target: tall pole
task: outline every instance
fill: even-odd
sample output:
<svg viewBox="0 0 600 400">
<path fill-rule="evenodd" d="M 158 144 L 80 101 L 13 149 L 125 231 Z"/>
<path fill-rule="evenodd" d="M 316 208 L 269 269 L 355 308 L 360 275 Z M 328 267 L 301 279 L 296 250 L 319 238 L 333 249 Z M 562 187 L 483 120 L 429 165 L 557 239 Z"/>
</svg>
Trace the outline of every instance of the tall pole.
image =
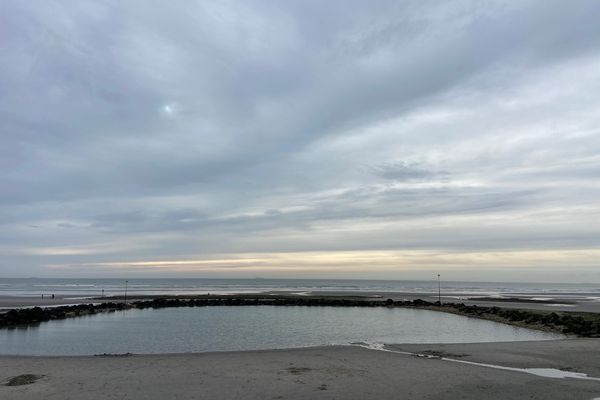
<svg viewBox="0 0 600 400">
<path fill-rule="evenodd" d="M 128 284 L 128 280 L 126 280 L 125 283 L 125 289 L 124 302 L 126 306 L 127 303 L 127 294 Z"/>
<path fill-rule="evenodd" d="M 440 274 L 437 274 L 438 280 L 438 302 L 440 306 L 441 304 L 441 289 Z"/>
</svg>

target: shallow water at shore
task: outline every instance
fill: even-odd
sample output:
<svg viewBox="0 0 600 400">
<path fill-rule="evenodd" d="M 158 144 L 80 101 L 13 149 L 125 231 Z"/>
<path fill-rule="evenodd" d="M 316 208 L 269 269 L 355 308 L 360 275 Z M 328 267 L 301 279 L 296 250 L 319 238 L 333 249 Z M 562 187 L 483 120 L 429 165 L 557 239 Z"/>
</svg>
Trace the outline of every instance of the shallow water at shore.
<svg viewBox="0 0 600 400">
<path fill-rule="evenodd" d="M 414 309 L 310 307 L 292 306 L 287 307 L 253 306 L 234 307 L 216 306 L 215 307 L 132 310 L 47 322 L 35 327 L 0 330 L 0 354 L 43 355 L 78 355 L 112 353 L 170 353 L 288 348 L 348 343 L 362 341 L 374 341 L 390 343 L 459 343 L 515 341 L 556 339 L 562 336 L 457 315 Z"/>
</svg>

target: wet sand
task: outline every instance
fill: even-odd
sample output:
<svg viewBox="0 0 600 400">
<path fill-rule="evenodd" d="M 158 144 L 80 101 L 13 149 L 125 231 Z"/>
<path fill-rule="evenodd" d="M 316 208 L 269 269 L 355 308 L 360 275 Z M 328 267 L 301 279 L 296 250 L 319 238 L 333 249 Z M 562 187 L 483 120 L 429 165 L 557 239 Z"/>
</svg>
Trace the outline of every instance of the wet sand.
<svg viewBox="0 0 600 400">
<path fill-rule="evenodd" d="M 500 298 L 496 300 L 488 297 L 478 298 L 472 294 L 464 293 L 455 293 L 450 296 L 442 293 L 441 300 L 444 303 L 463 303 L 467 305 L 475 305 L 485 307 L 496 307 L 532 310 L 555 311 L 567 311 L 600 313 L 600 301 L 593 299 L 591 293 L 588 299 L 580 293 L 576 294 L 562 293 L 563 297 L 548 301 L 531 301 L 531 295 L 510 295 L 509 298 Z M 430 302 L 434 302 L 438 301 L 438 297 L 437 293 L 412 293 L 390 292 L 309 292 L 304 297 L 317 296 L 345 296 L 350 297 L 354 296 L 367 297 L 371 296 L 385 299 L 390 298 L 394 300 L 411 300 L 421 299 Z M 284 292 L 273 292 L 272 293 L 281 294 Z M 546 296 L 539 295 L 539 297 L 546 297 Z M 547 297 L 552 297 L 551 293 Z"/>
<path fill-rule="evenodd" d="M 34 383 L 21 386 L 0 386 L 0 398 L 17 400 L 40 399 L 338 399 L 559 399 L 590 400 L 600 396 L 600 382 L 575 379 L 545 378 L 523 373 L 463 364 L 348 346 L 333 346 L 316 348 L 218 353 L 108 357 L 0 357 L 0 382 L 24 373 L 44 376 Z M 437 349 L 451 353 L 470 354 L 462 357 L 489 363 L 497 362 L 516 367 L 539 367 L 560 366 L 577 369 L 598 377 L 600 361 L 600 342 L 592 339 L 576 339 L 547 342 L 471 344 L 451 345 L 397 345 L 403 349 L 418 350 Z"/>
<path fill-rule="evenodd" d="M 90 303 L 100 302 L 97 300 L 93 300 L 78 298 L 70 298 L 56 297 L 53 299 L 49 296 L 45 296 L 43 300 L 41 296 L 37 297 L 7 296 L 0 296 L 0 309 L 6 309 L 24 307 L 32 307 L 37 306 L 44 307 L 75 304 Z"/>
<path fill-rule="evenodd" d="M 569 299 L 562 304 L 560 300 L 547 302 L 520 301 L 516 297 L 495 301 L 488 298 L 477 299 L 467 294 L 462 295 L 458 294 L 451 297 L 442 297 L 442 303 L 463 303 L 467 305 L 475 305 L 489 307 L 494 307 L 551 311 L 571 311 L 600 313 L 600 301 L 586 300 L 575 300 Z M 248 297 L 256 296 L 260 297 L 277 296 L 302 297 L 337 297 L 359 299 L 376 299 L 413 300 L 420 299 L 431 302 L 436 302 L 438 298 L 436 293 L 419 293 L 379 292 L 340 292 L 330 291 L 310 292 L 302 295 L 281 291 L 275 291 L 259 294 L 239 294 L 239 296 Z M 122 297 L 108 297 L 100 298 L 90 296 L 90 299 L 62 297 L 51 298 L 11 296 L 0 296 L 0 309 L 19 308 L 17 307 L 49 306 L 100 302 L 109 301 L 122 301 Z M 130 297 L 130 301 L 139 300 L 148 300 L 156 298 L 173 298 L 178 297 L 182 298 L 207 297 L 203 295 L 183 295 L 179 296 L 167 295 L 144 295 Z M 216 295 L 212 297 L 226 297 L 229 295 Z"/>
<path fill-rule="evenodd" d="M 493 343 L 452 344 L 437 344 L 431 345 L 413 344 L 395 345 L 387 346 L 391 349 L 417 353 L 433 354 L 451 358 L 483 363 L 489 363 L 502 366 L 524 368 L 554 368 L 569 371 L 586 373 L 591 376 L 600 377 L 600 338 L 588 339 L 579 338 L 575 339 L 527 342 Z"/>
</svg>

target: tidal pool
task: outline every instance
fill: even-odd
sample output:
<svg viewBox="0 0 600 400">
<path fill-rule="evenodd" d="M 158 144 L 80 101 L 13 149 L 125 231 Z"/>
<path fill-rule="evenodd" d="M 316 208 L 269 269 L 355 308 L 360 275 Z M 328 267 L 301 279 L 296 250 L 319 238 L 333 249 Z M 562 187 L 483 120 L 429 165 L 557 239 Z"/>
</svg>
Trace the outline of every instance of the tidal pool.
<svg viewBox="0 0 600 400">
<path fill-rule="evenodd" d="M 23 355 L 85 355 L 111 353 L 174 353 L 288 348 L 363 342 L 401 343 L 457 343 L 547 340 L 562 338 L 562 335 L 541 332 L 452 314 L 423 310 L 395 308 L 325 307 L 288 306 L 212 306 L 208 307 L 132 310 L 52 321 L 24 328 L 0 329 L 0 354 Z"/>
</svg>

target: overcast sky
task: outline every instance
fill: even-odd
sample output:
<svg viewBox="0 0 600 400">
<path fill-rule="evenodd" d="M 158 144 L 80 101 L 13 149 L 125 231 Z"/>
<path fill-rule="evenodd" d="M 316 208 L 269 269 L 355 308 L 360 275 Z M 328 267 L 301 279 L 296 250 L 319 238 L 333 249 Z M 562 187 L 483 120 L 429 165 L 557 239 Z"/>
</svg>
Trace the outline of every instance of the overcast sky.
<svg viewBox="0 0 600 400">
<path fill-rule="evenodd" d="M 0 276 L 81 277 L 307 277 L 427 279 L 440 272 L 448 279 L 461 280 L 600 282 L 600 1 L 279 1 L 4 1 L 0 2 Z"/>
</svg>

